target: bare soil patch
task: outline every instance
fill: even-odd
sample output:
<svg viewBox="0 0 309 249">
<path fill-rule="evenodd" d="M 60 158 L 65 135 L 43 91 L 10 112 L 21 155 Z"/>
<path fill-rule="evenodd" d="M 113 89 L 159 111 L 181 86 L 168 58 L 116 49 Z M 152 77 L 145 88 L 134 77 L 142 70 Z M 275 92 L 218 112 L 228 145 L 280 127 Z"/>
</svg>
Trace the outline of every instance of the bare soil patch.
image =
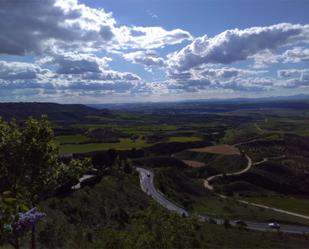
<svg viewBox="0 0 309 249">
<path fill-rule="evenodd" d="M 190 167 L 197 168 L 205 167 L 206 165 L 206 164 L 201 162 L 188 160 L 182 160 L 184 163 Z"/>
<path fill-rule="evenodd" d="M 240 155 L 240 152 L 238 148 L 231 145 L 223 144 L 222 145 L 210 146 L 205 147 L 201 148 L 196 148 L 189 150 L 191 151 L 205 153 L 221 154 L 224 155 Z"/>
</svg>

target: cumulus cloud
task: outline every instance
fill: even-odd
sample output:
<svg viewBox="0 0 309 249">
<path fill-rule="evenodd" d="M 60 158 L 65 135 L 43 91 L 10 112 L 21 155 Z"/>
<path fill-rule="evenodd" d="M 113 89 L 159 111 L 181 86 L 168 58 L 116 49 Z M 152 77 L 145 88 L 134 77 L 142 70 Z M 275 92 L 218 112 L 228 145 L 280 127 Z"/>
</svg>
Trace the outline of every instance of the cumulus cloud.
<svg viewBox="0 0 309 249">
<path fill-rule="evenodd" d="M 181 29 L 166 30 L 161 27 L 124 27 L 128 31 L 124 33 L 122 39 L 123 39 L 121 44 L 125 47 L 137 49 L 150 49 L 161 48 L 167 45 L 173 45 L 181 43 L 186 40 L 192 40 L 193 38 L 190 33 Z"/>
<path fill-rule="evenodd" d="M 141 78 L 133 73 L 125 72 L 120 72 L 107 69 L 102 70 L 102 68 L 98 71 L 90 71 L 84 72 L 83 70 L 73 73 L 67 74 L 66 72 L 62 74 L 53 72 L 48 69 L 41 68 L 40 65 L 30 63 L 10 62 L 0 61 L 0 86 L 1 90 L 6 89 L 18 89 L 22 90 L 37 89 L 58 91 L 59 90 L 69 90 L 74 92 L 81 91 L 85 93 L 93 90 L 106 91 L 113 91 L 117 93 L 132 89 L 141 83 Z"/>
<path fill-rule="evenodd" d="M 211 68 L 205 67 L 201 67 L 199 68 L 191 69 L 190 72 L 192 76 L 193 74 L 195 78 L 212 77 L 221 80 L 227 79 L 235 77 L 246 77 L 260 74 L 264 74 L 268 72 L 269 71 L 257 70 L 252 70 L 242 69 L 231 67 Z"/>
<path fill-rule="evenodd" d="M 178 29 L 168 31 L 160 27 L 137 27 L 119 26 L 111 13 L 107 13 L 102 9 L 91 8 L 74 0 L 53 0 L 39 1 L 31 0 L 27 1 L 21 0 L 4 0 L 0 2 L 0 53 L 5 54 L 23 55 L 30 53 L 40 54 L 45 53 L 60 53 L 69 49 L 87 52 L 102 50 L 135 48 L 144 49 L 151 49 L 181 43 L 181 42 L 192 38 L 189 32 Z"/>
<path fill-rule="evenodd" d="M 79 74 L 88 72 L 97 73 L 101 72 L 108 67 L 108 63 L 113 59 L 106 57 L 98 57 L 93 54 L 71 53 L 63 53 L 65 54 L 45 57 L 42 58 L 37 61 L 40 64 L 51 64 L 57 66 L 56 73 L 63 74 Z"/>
<path fill-rule="evenodd" d="M 116 94 L 138 95 L 156 93 L 196 92 L 217 89 L 232 91 L 261 91 L 273 89 L 277 87 L 289 88 L 308 87 L 309 71 L 304 69 L 278 70 L 277 76 L 273 76 L 273 71 L 260 70 L 276 63 L 300 63 L 309 61 L 309 25 L 283 23 L 270 26 L 227 30 L 212 37 L 205 35 L 194 39 L 188 31 L 176 28 L 169 30 L 159 27 L 144 27 L 120 25 L 111 14 L 102 9 L 89 7 L 77 0 L 47 0 L 43 1 L 29 0 L 2 0 L 0 4 L 0 54 L 19 55 L 27 55 L 26 59 L 35 60 L 34 63 L 0 61 L 0 87 L 2 94 L 7 91 L 44 94 L 49 97 L 53 94 L 65 96 L 84 96 L 89 95 L 97 97 Z M 118 63 L 110 63 L 120 56 L 130 63 L 143 65 L 146 70 L 151 71 L 154 67 L 167 72 L 163 81 L 146 83 L 134 72 L 119 72 L 110 66 Z M 186 41 L 191 43 L 178 51 L 165 55 L 167 50 L 156 51 L 167 46 L 179 44 Z M 158 75 L 161 80 L 165 75 Z"/>
<path fill-rule="evenodd" d="M 19 0 L 12 1 L 8 0 L 0 1 L 0 27 L 1 31 L 0 38 L 0 53 L 23 55 L 23 54 L 32 53 L 40 54 L 48 50 L 61 49 L 66 49 L 70 47 L 78 47 L 82 49 L 81 42 L 85 47 L 90 47 L 95 43 L 104 44 L 110 41 L 113 37 L 115 21 L 112 17 L 110 13 L 88 7 L 82 4 L 78 4 L 77 0 L 55 0 L 37 1 L 31 0 L 27 1 Z"/>
<path fill-rule="evenodd" d="M 115 82 L 120 81 L 124 82 L 129 81 L 127 82 L 134 81 L 141 81 L 141 78 L 137 75 L 132 73 L 126 72 L 120 72 L 111 70 L 107 70 L 99 73 L 88 72 L 81 75 L 81 79 L 84 80 L 88 81 L 91 80 L 97 82 Z"/>
<path fill-rule="evenodd" d="M 280 79 L 273 84 L 276 86 L 280 86 L 286 88 L 309 87 L 309 69 L 285 69 L 283 70 L 279 70 L 277 71 L 278 79 Z"/>
<path fill-rule="evenodd" d="M 167 84 L 168 88 L 181 90 L 192 92 L 197 92 L 201 90 L 210 89 L 228 89 L 240 91 L 259 91 L 267 89 L 272 85 L 272 81 L 265 76 L 268 72 L 264 70 L 253 70 L 243 69 L 232 67 L 216 67 L 198 66 L 200 67 L 193 68 L 185 72 L 179 73 L 178 72 L 173 74 L 169 73 L 169 79 Z"/>
<path fill-rule="evenodd" d="M 227 30 L 215 36 L 210 38 L 206 35 L 195 39 L 192 43 L 177 52 L 170 54 L 168 61 L 169 69 L 175 71 L 185 71 L 203 64 L 229 64 L 234 62 L 248 59 L 249 56 L 252 56 L 266 49 L 273 50 L 281 46 L 302 41 L 309 42 L 309 25 L 304 25 L 285 23 L 265 27 L 254 27 L 241 30 L 237 29 Z"/>
<path fill-rule="evenodd" d="M 296 63 L 309 61 L 309 50 L 308 48 L 300 47 L 295 47 L 295 48 L 287 50 L 282 54 L 281 58 L 282 58 L 284 63 Z"/>
<path fill-rule="evenodd" d="M 147 50 L 145 51 L 139 51 L 123 54 L 123 57 L 127 60 L 135 64 L 141 64 L 145 66 L 146 68 L 157 67 L 163 67 L 165 64 L 164 59 L 160 57 L 159 56 L 157 52 L 153 50 Z"/>
<path fill-rule="evenodd" d="M 272 89 L 273 84 L 273 80 L 269 78 L 265 77 L 246 77 L 248 78 L 234 77 L 230 78 L 224 81 L 218 80 L 214 78 L 208 77 L 204 77 L 206 78 L 185 80 L 184 81 L 172 79 L 160 82 L 153 84 L 155 91 L 159 90 L 162 92 L 183 93 L 187 92 L 194 93 L 211 91 L 220 89 L 223 90 L 235 91 L 252 92 L 259 92 Z"/>
<path fill-rule="evenodd" d="M 308 75 L 309 77 L 309 69 L 286 69 L 282 70 L 278 70 L 277 72 L 278 78 L 284 79 L 291 78 L 297 78 L 302 79 L 307 77 Z"/>
<path fill-rule="evenodd" d="M 12 62 L 0 61 L 0 81 L 4 82 L 9 81 L 28 80 L 32 80 L 37 79 L 42 75 L 46 75 L 51 72 L 47 69 L 43 69 L 36 65 L 30 63 L 16 62 Z"/>
<path fill-rule="evenodd" d="M 253 68 L 259 69 L 263 68 L 267 68 L 269 65 L 278 63 L 280 58 L 280 56 L 279 56 L 272 51 L 268 49 L 266 49 L 250 57 L 251 58 L 255 61 L 254 62 Z"/>
</svg>

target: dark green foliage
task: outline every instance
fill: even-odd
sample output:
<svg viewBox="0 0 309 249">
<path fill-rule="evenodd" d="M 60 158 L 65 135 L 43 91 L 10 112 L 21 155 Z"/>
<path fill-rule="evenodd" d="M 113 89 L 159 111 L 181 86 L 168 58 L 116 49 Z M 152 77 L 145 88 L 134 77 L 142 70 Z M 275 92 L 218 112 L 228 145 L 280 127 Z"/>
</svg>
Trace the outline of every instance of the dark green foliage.
<svg viewBox="0 0 309 249">
<path fill-rule="evenodd" d="M 86 132 L 86 135 L 90 138 L 89 141 L 85 142 L 86 143 L 94 143 L 101 142 L 108 143 L 108 142 L 112 143 L 119 142 L 119 139 L 122 138 L 126 138 L 129 136 L 117 130 L 112 128 L 106 127 L 107 128 L 103 128 L 91 129 Z"/>
<path fill-rule="evenodd" d="M 231 225 L 229 220 L 228 219 L 224 219 L 224 227 L 227 229 L 231 228 Z"/>
<path fill-rule="evenodd" d="M 272 233 L 264 233 L 252 232 L 230 228 L 227 232 L 224 226 L 200 223 L 194 218 L 183 218 L 167 211 L 155 204 L 139 189 L 139 178 L 135 175 L 126 175 L 122 178 L 115 176 L 105 176 L 100 183 L 93 188 L 85 188 L 64 199 L 51 199 L 41 203 L 41 207 L 48 215 L 47 221 L 40 225 L 38 238 L 42 248 L 108 249 L 113 248 L 129 249 L 162 248 L 168 249 L 179 248 L 200 248 L 261 249 L 297 248 L 306 249 L 309 241 L 303 236 L 294 236 Z M 229 221 L 225 225 L 229 228 Z"/>
<path fill-rule="evenodd" d="M 107 166 L 111 166 L 115 161 L 118 155 L 117 151 L 113 150 L 109 150 L 105 151 L 92 153 L 87 154 L 92 157 L 92 164 L 93 164 L 95 168 L 101 169 Z"/>
<path fill-rule="evenodd" d="M 211 145 L 210 143 L 205 141 L 200 141 L 202 142 L 176 142 L 164 143 L 160 143 L 156 144 L 149 148 L 145 149 L 146 151 L 147 152 L 154 155 L 170 155 L 184 150 L 190 148 L 195 148 L 202 147 L 206 146 Z"/>
<path fill-rule="evenodd" d="M 211 196 L 212 194 L 203 187 L 202 182 L 195 179 L 190 178 L 183 172 L 171 167 L 161 168 L 155 169 L 156 176 L 155 181 L 156 186 L 167 196 L 171 199 L 182 205 L 184 207 L 189 210 L 192 210 L 194 202 L 198 200 L 198 198 Z"/>
<path fill-rule="evenodd" d="M 137 159 L 133 161 L 134 165 L 139 166 L 153 168 L 173 167 L 178 169 L 180 170 L 186 168 L 186 165 L 181 161 L 177 159 L 172 157 L 159 156 L 157 157 L 149 157 Z"/>
<path fill-rule="evenodd" d="M 261 196 L 270 194 L 271 192 L 267 190 L 257 186 L 244 181 L 238 181 L 227 184 L 219 185 L 215 185 L 215 190 L 218 192 L 231 196 L 235 194 L 237 194 L 241 196 L 247 196 L 245 197 L 254 196 Z M 222 179 L 221 182 L 224 182 L 224 179 Z M 220 183 L 220 180 L 216 181 Z"/>
<path fill-rule="evenodd" d="M 0 242 L 6 240 L 10 242 L 15 248 L 19 248 L 19 235 L 14 227 L 14 223 L 18 220 L 19 212 L 25 212 L 29 208 L 34 207 L 41 200 L 54 193 L 55 188 L 80 177 L 91 165 L 88 159 L 81 161 L 73 159 L 66 165 L 58 160 L 58 149 L 53 140 L 53 131 L 46 117 L 42 117 L 41 119 L 37 120 L 30 118 L 25 122 L 24 126 L 18 125 L 16 121 L 6 122 L 0 120 L 0 193 L 5 193 L 9 192 L 11 202 L 9 206 L 3 205 L 8 199 L 4 194 L 0 194 L 1 203 L 0 204 Z M 34 228 L 32 230 L 32 244 L 34 249 L 35 242 Z M 22 199 L 23 205 L 20 204 Z M 14 242 L 11 242 L 13 237 Z"/>
</svg>

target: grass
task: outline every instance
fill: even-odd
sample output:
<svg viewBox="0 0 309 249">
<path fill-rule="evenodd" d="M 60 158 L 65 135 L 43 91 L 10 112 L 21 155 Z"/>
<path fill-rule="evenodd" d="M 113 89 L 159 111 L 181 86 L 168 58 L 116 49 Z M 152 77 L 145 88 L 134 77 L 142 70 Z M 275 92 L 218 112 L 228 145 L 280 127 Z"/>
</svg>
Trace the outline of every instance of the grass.
<svg viewBox="0 0 309 249">
<path fill-rule="evenodd" d="M 226 229 L 222 226 L 215 225 L 209 224 L 205 224 L 201 230 L 202 235 L 207 242 L 204 248 L 221 249 L 259 249 L 283 249 L 281 248 L 290 249 L 288 248 L 307 249 L 308 247 L 308 239 L 303 236 L 294 236 L 286 234 L 279 233 L 265 232 L 254 232 L 237 229 Z"/>
<path fill-rule="evenodd" d="M 129 150 L 133 148 L 139 149 L 151 146 L 152 144 L 147 143 L 143 140 L 139 139 L 134 141 L 130 139 L 120 139 L 120 142 L 116 143 L 99 143 L 79 144 L 67 144 L 60 146 L 60 154 L 81 153 L 85 153 L 94 151 L 98 151 L 111 149 L 122 150 Z"/>
<path fill-rule="evenodd" d="M 235 200 L 231 198 L 226 200 L 218 197 L 209 197 L 207 198 L 200 198 L 195 200 L 193 207 L 193 211 L 200 214 L 207 214 L 213 217 L 224 217 L 230 219 L 241 219 L 249 221 L 253 221 L 266 222 L 273 220 L 284 223 L 298 223 L 302 224 L 309 225 L 309 220 L 304 219 L 264 209 L 240 203 Z"/>
<path fill-rule="evenodd" d="M 294 198 L 286 196 L 282 197 L 278 196 L 272 196 L 268 197 L 253 197 L 247 198 L 244 200 L 260 204 L 289 211 L 302 214 L 305 215 L 309 215 L 309 201 L 308 199 L 304 199 Z"/>
<path fill-rule="evenodd" d="M 256 124 L 250 124 L 242 127 L 239 127 L 235 129 L 231 129 L 227 130 L 221 142 L 223 143 L 232 144 L 241 142 L 246 141 L 249 139 L 254 138 L 258 136 L 263 134 L 264 133 L 254 125 Z M 264 126 L 263 128 L 259 123 L 259 127 L 264 130 Z"/>
<path fill-rule="evenodd" d="M 85 142 L 88 140 L 89 140 L 89 138 L 83 135 L 67 135 L 63 136 L 60 136 L 56 137 L 56 140 L 61 144 L 66 144 L 70 143 L 71 144 L 75 144 Z"/>
<path fill-rule="evenodd" d="M 302 119 L 290 117 L 288 118 L 268 118 L 267 121 L 259 123 L 259 125 L 262 129 L 267 131 L 270 132 L 280 132 L 282 133 L 287 132 L 296 134 L 302 136 L 308 136 L 309 134 L 309 130 L 308 128 L 309 122 L 308 118 L 302 118 Z"/>
<path fill-rule="evenodd" d="M 249 221 L 254 221 L 267 222 L 275 220 L 281 223 L 297 223 L 309 225 L 309 220 L 304 219 L 285 214 L 283 214 L 273 211 L 251 206 L 246 204 L 240 203 L 235 199 L 231 198 L 225 199 L 220 198 L 207 191 L 199 180 L 190 178 L 184 174 L 182 170 L 178 170 L 175 168 L 163 168 L 155 170 L 155 186 L 171 200 L 179 205 L 192 212 L 199 214 L 206 214 L 213 217 L 224 217 L 228 219 L 241 219 Z"/>
<path fill-rule="evenodd" d="M 170 137 L 169 140 L 169 142 L 192 142 L 201 141 L 203 140 L 197 137 L 191 137 L 173 136 L 175 137 Z"/>
</svg>

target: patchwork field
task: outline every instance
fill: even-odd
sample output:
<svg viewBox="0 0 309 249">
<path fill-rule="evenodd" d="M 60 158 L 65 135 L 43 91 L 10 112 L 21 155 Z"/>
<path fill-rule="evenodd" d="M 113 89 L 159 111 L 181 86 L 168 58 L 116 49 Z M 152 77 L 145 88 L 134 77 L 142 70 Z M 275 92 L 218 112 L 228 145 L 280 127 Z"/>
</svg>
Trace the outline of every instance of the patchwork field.
<svg viewBox="0 0 309 249">
<path fill-rule="evenodd" d="M 129 150 L 133 148 L 138 149 L 148 147 L 152 144 L 148 144 L 143 140 L 120 139 L 120 141 L 116 143 L 97 143 L 77 144 L 65 144 L 60 147 L 60 153 L 62 154 L 81 153 L 85 153 L 95 151 L 99 151 L 111 149 L 122 150 Z"/>
</svg>

